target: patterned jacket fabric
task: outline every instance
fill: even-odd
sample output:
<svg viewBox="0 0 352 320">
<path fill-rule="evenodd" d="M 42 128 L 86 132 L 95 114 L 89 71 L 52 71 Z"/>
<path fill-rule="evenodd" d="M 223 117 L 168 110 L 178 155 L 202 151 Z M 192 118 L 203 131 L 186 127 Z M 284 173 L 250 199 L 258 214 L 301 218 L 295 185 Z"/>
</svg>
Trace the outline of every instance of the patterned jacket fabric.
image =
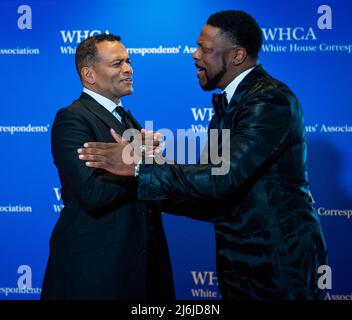
<svg viewBox="0 0 352 320">
<path fill-rule="evenodd" d="M 141 200 L 159 200 L 183 203 L 187 208 L 187 201 L 195 207 L 193 215 L 189 205 L 184 213 L 178 208 L 175 213 L 211 222 L 215 225 L 217 270 L 220 291 L 223 299 L 318 299 L 322 297 L 322 290 L 318 288 L 319 266 L 327 263 L 327 251 L 321 227 L 308 186 L 307 167 L 307 146 L 301 106 L 293 92 L 285 85 L 269 75 L 260 65 L 253 69 L 240 84 L 225 111 L 220 117 L 213 116 L 209 129 L 230 129 L 230 165 L 228 174 L 218 175 L 212 174 L 213 164 L 181 165 L 142 165 L 140 169 L 138 195 Z M 172 205 L 169 212 L 173 213 Z M 200 208 L 204 208 L 203 215 Z"/>
</svg>

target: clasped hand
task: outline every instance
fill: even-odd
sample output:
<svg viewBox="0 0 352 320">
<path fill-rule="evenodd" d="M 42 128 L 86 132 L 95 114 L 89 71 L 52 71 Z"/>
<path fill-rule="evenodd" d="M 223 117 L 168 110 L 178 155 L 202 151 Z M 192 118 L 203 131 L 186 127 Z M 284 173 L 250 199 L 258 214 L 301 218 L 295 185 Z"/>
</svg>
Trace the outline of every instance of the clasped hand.
<svg viewBox="0 0 352 320">
<path fill-rule="evenodd" d="M 156 157 L 161 156 L 162 151 L 161 144 L 163 137 L 161 133 L 146 130 L 142 129 L 139 135 L 133 138 L 132 142 L 128 142 L 119 135 L 112 129 L 109 130 L 116 143 L 96 142 L 85 142 L 83 148 L 78 148 L 79 159 L 86 161 L 86 165 L 89 167 L 103 169 L 115 175 L 124 176 L 134 176 L 135 170 L 135 165 L 146 157 Z"/>
</svg>

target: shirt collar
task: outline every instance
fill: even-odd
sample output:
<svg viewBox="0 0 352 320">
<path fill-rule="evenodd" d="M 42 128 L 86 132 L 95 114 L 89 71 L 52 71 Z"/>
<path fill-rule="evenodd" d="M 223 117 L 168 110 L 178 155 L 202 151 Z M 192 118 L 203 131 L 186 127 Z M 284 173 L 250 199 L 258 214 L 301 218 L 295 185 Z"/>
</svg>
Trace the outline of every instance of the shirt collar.
<svg viewBox="0 0 352 320">
<path fill-rule="evenodd" d="M 229 104 L 237 88 L 240 83 L 256 66 L 254 66 L 246 70 L 233 79 L 233 81 L 229 83 L 227 87 L 225 88 L 223 92 L 226 92 L 226 97 Z"/>
<path fill-rule="evenodd" d="M 84 87 L 82 91 L 89 95 L 100 104 L 105 108 L 111 113 L 114 111 L 117 105 L 122 106 L 121 100 L 119 100 L 118 104 L 116 105 L 116 103 L 109 99 L 99 94 Z"/>
</svg>

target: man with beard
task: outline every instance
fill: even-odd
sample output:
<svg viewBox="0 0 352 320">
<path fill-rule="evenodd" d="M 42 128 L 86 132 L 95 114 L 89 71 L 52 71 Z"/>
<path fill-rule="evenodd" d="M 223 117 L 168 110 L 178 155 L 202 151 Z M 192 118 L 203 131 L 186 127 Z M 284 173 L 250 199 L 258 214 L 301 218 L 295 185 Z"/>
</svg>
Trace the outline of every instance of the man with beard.
<svg viewBox="0 0 352 320">
<path fill-rule="evenodd" d="M 216 236 L 216 251 L 219 286 L 223 299 L 320 299 L 323 291 L 318 286 L 318 267 L 326 264 L 327 254 L 320 223 L 309 190 L 307 175 L 306 139 L 301 106 L 293 92 L 284 84 L 270 76 L 257 61 L 262 42 L 261 29 L 251 16 L 241 11 L 221 11 L 210 16 L 200 33 L 197 50 L 193 53 L 200 85 L 206 91 L 221 89 L 223 94 L 212 96 L 215 113 L 208 128 L 221 130 L 230 129 L 230 171 L 223 175 L 212 175 L 213 164 L 181 165 L 139 164 L 135 167 L 123 163 L 121 152 L 126 143 L 104 145 L 92 143 L 81 154 L 89 167 L 102 168 L 116 175 L 136 177 L 138 184 L 138 199 L 149 200 L 167 202 L 185 202 L 196 203 L 209 209 L 192 214 L 185 211 L 185 216 L 198 217 L 214 224 Z M 175 213 L 175 206 L 168 211 Z"/>
</svg>

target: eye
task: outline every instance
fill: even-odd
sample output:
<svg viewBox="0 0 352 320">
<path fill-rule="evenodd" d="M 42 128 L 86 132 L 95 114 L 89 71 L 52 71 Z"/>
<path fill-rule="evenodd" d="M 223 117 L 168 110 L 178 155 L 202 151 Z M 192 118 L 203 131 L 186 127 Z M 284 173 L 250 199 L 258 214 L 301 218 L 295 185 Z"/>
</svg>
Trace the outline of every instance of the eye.
<svg viewBox="0 0 352 320">
<path fill-rule="evenodd" d="M 200 47 L 201 51 L 204 53 L 210 53 L 214 50 L 212 48 L 204 47 Z"/>
</svg>

